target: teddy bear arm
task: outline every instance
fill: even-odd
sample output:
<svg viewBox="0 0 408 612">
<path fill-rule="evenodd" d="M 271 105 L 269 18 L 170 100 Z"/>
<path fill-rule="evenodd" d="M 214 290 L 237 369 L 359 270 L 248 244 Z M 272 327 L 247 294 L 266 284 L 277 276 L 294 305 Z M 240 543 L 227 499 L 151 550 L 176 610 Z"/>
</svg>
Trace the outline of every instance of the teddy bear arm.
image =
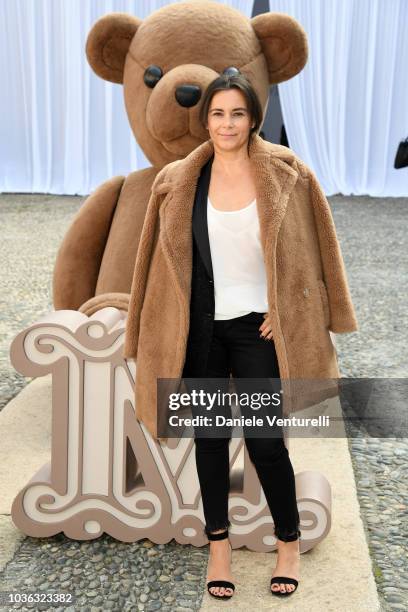
<svg viewBox="0 0 408 612">
<path fill-rule="evenodd" d="M 53 273 L 53 282 L 52 286 L 53 298 L 54 310 L 65 309 L 77 310 L 85 302 L 94 296 L 101 262 L 110 230 L 112 218 L 117 204 L 125 177 L 117 176 L 101 184 L 84 202 L 75 215 L 68 230 L 65 235 L 57 253 Z"/>
</svg>

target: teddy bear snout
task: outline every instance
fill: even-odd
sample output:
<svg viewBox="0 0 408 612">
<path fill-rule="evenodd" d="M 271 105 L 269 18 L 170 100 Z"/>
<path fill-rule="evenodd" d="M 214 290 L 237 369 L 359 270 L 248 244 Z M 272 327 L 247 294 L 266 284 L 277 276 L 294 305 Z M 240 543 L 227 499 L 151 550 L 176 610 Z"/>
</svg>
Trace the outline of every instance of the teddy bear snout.
<svg viewBox="0 0 408 612">
<path fill-rule="evenodd" d="M 164 143 L 177 140 L 184 136 L 189 136 L 188 145 L 192 146 L 196 142 L 195 147 L 207 138 L 207 133 L 199 120 L 200 101 L 206 88 L 218 75 L 215 70 L 206 66 L 194 64 L 184 64 L 167 71 L 163 70 L 163 75 L 154 88 L 149 90 L 150 94 L 146 107 L 146 125 L 152 137 L 157 141 Z M 189 153 L 182 146 L 183 156 Z M 168 117 L 172 120 L 163 121 L 163 117 Z M 180 143 L 176 148 L 179 152 Z"/>
<path fill-rule="evenodd" d="M 202 92 L 200 87 L 196 85 L 183 84 L 177 87 L 175 91 L 175 96 L 177 101 L 180 105 L 184 107 L 189 108 L 197 104 L 201 97 Z"/>
</svg>

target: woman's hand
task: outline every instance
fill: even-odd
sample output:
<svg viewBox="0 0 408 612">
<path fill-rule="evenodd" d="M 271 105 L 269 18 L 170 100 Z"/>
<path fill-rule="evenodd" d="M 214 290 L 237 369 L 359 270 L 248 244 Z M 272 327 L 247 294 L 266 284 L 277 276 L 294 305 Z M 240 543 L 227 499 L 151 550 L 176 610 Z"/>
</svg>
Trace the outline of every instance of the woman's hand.
<svg viewBox="0 0 408 612">
<path fill-rule="evenodd" d="M 260 332 L 260 337 L 265 339 L 266 340 L 271 340 L 273 336 L 272 333 L 272 329 L 269 318 L 268 313 L 263 314 L 265 320 L 264 321 L 261 325 L 259 329 L 261 333 Z"/>
</svg>

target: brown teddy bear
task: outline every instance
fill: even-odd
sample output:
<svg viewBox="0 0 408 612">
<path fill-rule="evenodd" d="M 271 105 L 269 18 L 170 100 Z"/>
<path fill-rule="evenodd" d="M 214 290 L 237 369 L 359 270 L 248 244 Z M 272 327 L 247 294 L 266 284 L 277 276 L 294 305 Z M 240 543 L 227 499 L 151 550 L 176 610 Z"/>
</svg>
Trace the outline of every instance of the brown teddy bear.
<svg viewBox="0 0 408 612">
<path fill-rule="evenodd" d="M 152 185 L 157 174 L 167 163 L 184 157 L 209 137 L 199 121 L 200 97 L 211 81 L 226 70 L 237 69 L 251 81 L 266 112 L 270 85 L 290 79 L 302 70 L 307 60 L 307 40 L 305 32 L 296 20 L 286 14 L 266 13 L 249 20 L 237 10 L 216 2 L 196 1 L 168 5 L 154 12 L 145 21 L 124 13 L 108 14 L 97 21 L 89 33 L 86 46 L 87 59 L 96 74 L 109 81 L 123 84 L 126 109 L 134 135 L 153 166 L 126 176 L 117 176 L 103 183 L 88 197 L 74 218 L 57 254 L 53 277 L 53 300 L 55 309 L 77 309 L 89 315 L 107 305 L 127 310 L 137 249 Z M 282 160 L 288 152 L 288 148 L 276 146 L 282 149 Z"/>
</svg>

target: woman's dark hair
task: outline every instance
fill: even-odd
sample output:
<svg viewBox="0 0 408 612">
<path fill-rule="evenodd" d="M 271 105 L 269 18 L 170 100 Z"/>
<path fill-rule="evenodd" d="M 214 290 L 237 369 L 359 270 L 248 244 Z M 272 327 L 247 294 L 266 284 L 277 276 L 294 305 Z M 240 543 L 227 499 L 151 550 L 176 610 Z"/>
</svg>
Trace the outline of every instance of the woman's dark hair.
<svg viewBox="0 0 408 612">
<path fill-rule="evenodd" d="M 258 97 L 252 85 L 244 75 L 240 74 L 222 74 L 211 82 L 207 88 L 203 96 L 199 116 L 200 122 L 206 128 L 209 109 L 213 97 L 217 92 L 236 88 L 241 91 L 245 97 L 249 114 L 254 125 L 250 130 L 248 145 L 254 133 L 256 133 L 262 124 L 263 114 L 262 108 Z"/>
</svg>

